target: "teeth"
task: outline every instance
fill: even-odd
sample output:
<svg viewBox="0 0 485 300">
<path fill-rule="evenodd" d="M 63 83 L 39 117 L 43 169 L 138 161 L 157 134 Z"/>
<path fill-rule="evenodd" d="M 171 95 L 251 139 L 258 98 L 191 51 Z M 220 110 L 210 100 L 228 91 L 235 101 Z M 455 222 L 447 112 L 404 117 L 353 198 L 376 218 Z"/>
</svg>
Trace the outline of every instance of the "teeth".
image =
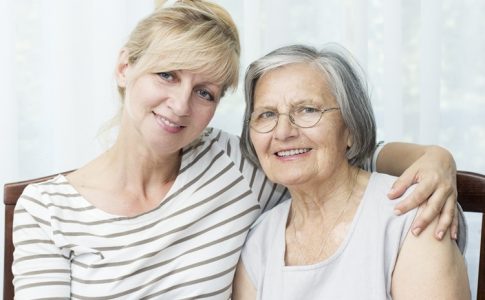
<svg viewBox="0 0 485 300">
<path fill-rule="evenodd" d="M 179 125 L 175 123 L 174 123 L 167 119 L 159 115 L 156 115 L 158 119 L 164 123 L 166 125 L 171 127 L 178 128 L 183 127 Z"/>
<path fill-rule="evenodd" d="M 281 157 L 284 157 L 296 155 L 308 152 L 309 150 L 310 152 L 310 148 L 305 148 L 301 149 L 295 149 L 284 151 L 277 152 L 277 155 Z"/>
<path fill-rule="evenodd" d="M 173 127 L 182 127 L 178 125 L 174 123 L 173 123 L 166 119 L 162 117 L 159 119 L 163 120 L 161 121 L 168 126 Z"/>
</svg>

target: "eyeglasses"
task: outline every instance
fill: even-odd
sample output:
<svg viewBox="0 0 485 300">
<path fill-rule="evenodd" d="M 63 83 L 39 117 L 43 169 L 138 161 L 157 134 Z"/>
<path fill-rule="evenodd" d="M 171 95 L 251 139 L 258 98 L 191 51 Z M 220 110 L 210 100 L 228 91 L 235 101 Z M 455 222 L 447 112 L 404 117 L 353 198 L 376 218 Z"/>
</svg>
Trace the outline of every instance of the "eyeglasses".
<svg viewBox="0 0 485 300">
<path fill-rule="evenodd" d="M 262 133 L 267 133 L 273 130 L 277 126 L 280 115 L 287 115 L 292 125 L 301 128 L 310 128 L 316 126 L 325 112 L 338 110 L 341 109 L 337 107 L 321 109 L 308 106 L 297 106 L 290 110 L 289 113 L 282 113 L 266 108 L 255 110 L 251 115 L 249 121 L 250 127 L 257 132 Z"/>
</svg>

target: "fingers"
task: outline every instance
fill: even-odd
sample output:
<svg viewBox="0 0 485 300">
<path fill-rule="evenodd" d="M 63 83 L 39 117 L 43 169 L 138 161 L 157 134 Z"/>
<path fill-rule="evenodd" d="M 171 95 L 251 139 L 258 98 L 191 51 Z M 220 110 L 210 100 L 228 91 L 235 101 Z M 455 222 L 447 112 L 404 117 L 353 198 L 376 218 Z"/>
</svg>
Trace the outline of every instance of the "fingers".
<svg viewBox="0 0 485 300">
<path fill-rule="evenodd" d="M 414 235 L 418 235 L 437 217 L 439 218 L 436 226 L 435 235 L 437 239 L 441 240 L 446 232 L 451 226 L 450 233 L 452 238 L 457 236 L 458 228 L 458 221 L 456 203 L 456 167 L 453 158 L 449 152 L 445 151 L 438 147 L 432 147 L 408 168 L 396 181 L 388 194 L 388 198 L 394 199 L 402 196 L 407 188 L 416 183 L 414 190 L 402 201 L 395 206 L 395 213 L 398 215 L 406 212 L 421 205 L 420 212 L 417 216 L 412 226 L 411 230 Z"/>
<path fill-rule="evenodd" d="M 435 233 L 435 237 L 440 241 L 443 237 L 447 230 L 451 227 L 450 232 L 452 239 L 456 239 L 458 230 L 458 218 L 456 204 L 456 189 L 452 185 L 445 182 L 437 183 L 433 180 L 426 179 L 417 184 L 415 190 L 400 203 L 395 208 L 396 214 L 403 213 L 421 205 L 421 211 L 413 223 L 411 231 L 416 236 L 420 234 L 435 218 L 439 218 Z"/>
<path fill-rule="evenodd" d="M 456 222 L 455 229 L 451 228 L 451 233 L 452 237 L 457 235 L 458 222 L 456 208 L 456 188 L 452 183 L 446 182 L 439 182 L 438 180 L 439 185 L 429 198 L 427 201 L 426 206 L 423 206 L 423 212 L 417 217 L 412 230 L 413 234 L 417 235 L 432 222 L 434 218 L 438 217 L 439 218 L 437 227 L 435 231 L 435 236 L 438 240 L 442 239 L 447 231 L 454 222 Z M 457 221 L 454 221 L 455 217 Z"/>
<path fill-rule="evenodd" d="M 427 186 L 425 182 L 420 182 L 422 183 L 417 184 L 413 192 L 402 201 L 395 206 L 394 212 L 399 215 L 419 206 L 421 204 L 427 199 L 431 196 L 433 190 Z"/>
<path fill-rule="evenodd" d="M 442 211 L 439 217 L 439 220 L 435 234 L 437 239 L 441 240 L 446 232 L 455 221 L 456 218 L 456 229 L 451 228 L 451 234 L 452 240 L 457 233 L 457 228 L 458 220 L 455 197 L 452 193 L 447 199 L 444 206 Z"/>
<path fill-rule="evenodd" d="M 403 195 L 406 190 L 413 184 L 416 182 L 415 178 L 415 174 L 412 170 L 408 169 L 394 182 L 394 183 L 391 189 L 387 195 L 389 199 L 395 199 Z M 403 211 L 401 212 L 406 212 L 407 210 Z M 412 206 L 415 207 L 417 206 Z"/>
<path fill-rule="evenodd" d="M 452 189 L 444 188 L 440 188 L 433 193 L 421 206 L 421 211 L 413 223 L 411 231 L 416 236 L 420 234 L 435 218 L 439 218 L 437 226 L 435 230 L 435 237 L 439 240 L 441 240 L 446 232 L 454 222 L 456 222 L 455 229 L 452 228 L 451 233 L 452 237 L 457 235 L 458 222 L 456 204 L 456 195 Z"/>
<path fill-rule="evenodd" d="M 445 195 L 441 192 L 437 191 L 430 197 L 426 203 L 422 205 L 421 209 L 421 213 L 418 215 L 413 223 L 411 231 L 416 236 L 418 236 L 435 218 L 439 216 L 444 204 L 444 199 L 446 199 Z"/>
<path fill-rule="evenodd" d="M 459 223 L 458 212 L 458 208 L 457 210 L 455 205 L 454 208 L 454 215 L 450 233 L 451 233 L 451 237 L 453 240 L 457 240 L 458 238 Z"/>
</svg>

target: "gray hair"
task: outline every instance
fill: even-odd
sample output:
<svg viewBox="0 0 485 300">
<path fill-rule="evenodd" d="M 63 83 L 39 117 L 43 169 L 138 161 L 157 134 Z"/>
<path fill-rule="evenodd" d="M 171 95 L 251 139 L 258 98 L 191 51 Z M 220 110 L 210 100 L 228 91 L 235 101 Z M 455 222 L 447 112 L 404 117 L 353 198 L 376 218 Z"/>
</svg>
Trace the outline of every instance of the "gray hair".
<svg viewBox="0 0 485 300">
<path fill-rule="evenodd" d="M 249 135 L 249 121 L 254 105 L 254 91 L 258 80 L 265 74 L 274 69 L 291 64 L 304 63 L 315 66 L 322 72 L 339 106 L 344 122 L 347 127 L 352 138 L 352 145 L 346 150 L 346 157 L 351 165 L 362 166 L 373 153 L 376 142 L 376 126 L 373 111 L 362 70 L 353 60 L 349 54 L 345 55 L 343 47 L 326 47 L 319 51 L 312 47 L 301 45 L 292 45 L 277 49 L 255 61 L 248 67 L 245 77 L 245 99 L 246 105 L 243 128 L 241 136 L 241 148 L 244 156 L 256 165 L 260 165 Z"/>
</svg>

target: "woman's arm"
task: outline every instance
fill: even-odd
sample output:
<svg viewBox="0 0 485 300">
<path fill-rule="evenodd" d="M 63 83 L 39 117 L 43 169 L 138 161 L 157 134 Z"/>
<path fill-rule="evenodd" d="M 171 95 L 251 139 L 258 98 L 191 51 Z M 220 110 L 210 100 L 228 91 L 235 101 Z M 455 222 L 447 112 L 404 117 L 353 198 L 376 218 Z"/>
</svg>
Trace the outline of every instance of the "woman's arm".
<svg viewBox="0 0 485 300">
<path fill-rule="evenodd" d="M 377 156 L 377 171 L 399 177 L 388 195 L 390 199 L 394 199 L 402 195 L 407 188 L 413 184 L 417 184 L 415 190 L 406 199 L 396 206 L 396 214 L 404 213 L 422 204 L 424 209 L 412 225 L 412 231 L 416 236 L 425 228 L 439 215 L 439 221 L 434 234 L 437 239 L 442 239 L 451 224 L 451 238 L 456 240 L 458 228 L 458 220 L 456 206 L 456 165 L 451 153 L 445 149 L 438 146 L 424 146 L 406 143 L 387 143 Z"/>
<path fill-rule="evenodd" d="M 438 223 L 436 218 L 418 237 L 412 234 L 408 234 L 399 253 L 392 277 L 391 292 L 393 299 L 430 299 L 451 300 L 470 299 L 470 292 L 466 268 L 464 258 L 461 254 L 455 242 L 451 239 L 449 235 L 445 235 L 442 241 L 437 241 L 433 236 L 433 229 Z"/>
<path fill-rule="evenodd" d="M 237 267 L 235 277 L 233 282 L 233 286 L 232 299 L 237 300 L 252 300 L 256 299 L 256 290 L 249 277 L 242 261 L 240 260 Z"/>
<path fill-rule="evenodd" d="M 60 250 L 53 242 L 49 233 L 45 230 L 49 222 L 47 208 L 30 195 L 24 199 L 21 198 L 17 204 L 15 209 L 13 229 L 13 241 L 15 248 L 12 269 L 14 277 L 13 282 L 15 289 L 15 299 L 70 299 L 71 281 L 70 263 L 68 258 L 64 257 Z M 36 213 L 32 215 L 24 205 L 31 207 L 35 207 Z M 28 186 L 26 190 L 32 190 Z"/>
</svg>

